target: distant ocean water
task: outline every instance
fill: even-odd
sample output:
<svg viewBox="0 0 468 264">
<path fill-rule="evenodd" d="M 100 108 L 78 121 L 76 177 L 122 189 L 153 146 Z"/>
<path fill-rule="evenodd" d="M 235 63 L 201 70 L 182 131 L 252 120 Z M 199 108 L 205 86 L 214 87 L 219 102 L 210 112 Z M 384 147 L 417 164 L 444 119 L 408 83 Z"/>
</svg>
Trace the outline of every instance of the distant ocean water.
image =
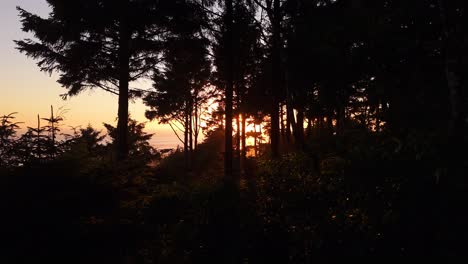
<svg viewBox="0 0 468 264">
<path fill-rule="evenodd" d="M 153 147 L 154 147 L 158 149 L 176 149 L 178 145 L 180 148 L 182 145 L 182 143 L 174 136 L 161 136 L 155 135 L 151 138 L 150 143 Z"/>
</svg>

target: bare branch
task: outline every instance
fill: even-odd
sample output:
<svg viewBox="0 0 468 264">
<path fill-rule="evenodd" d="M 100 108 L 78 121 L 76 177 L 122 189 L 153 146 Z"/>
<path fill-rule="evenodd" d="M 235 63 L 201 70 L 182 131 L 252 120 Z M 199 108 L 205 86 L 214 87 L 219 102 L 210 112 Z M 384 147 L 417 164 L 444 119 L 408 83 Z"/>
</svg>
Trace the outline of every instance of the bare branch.
<svg viewBox="0 0 468 264">
<path fill-rule="evenodd" d="M 185 143 L 180 137 L 175 129 L 174 129 L 172 124 L 170 123 L 172 122 L 168 122 L 169 126 L 170 126 L 174 133 L 182 144 L 186 144 Z"/>
</svg>

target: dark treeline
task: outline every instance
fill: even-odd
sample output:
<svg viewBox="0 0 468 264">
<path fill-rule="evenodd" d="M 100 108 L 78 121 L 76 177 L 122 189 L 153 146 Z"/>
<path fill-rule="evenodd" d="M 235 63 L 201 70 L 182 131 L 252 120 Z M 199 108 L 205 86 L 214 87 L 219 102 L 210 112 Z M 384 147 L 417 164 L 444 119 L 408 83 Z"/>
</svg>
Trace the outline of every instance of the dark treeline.
<svg viewBox="0 0 468 264">
<path fill-rule="evenodd" d="M 330 254 L 359 255 L 455 255 L 463 253 L 463 245 L 467 242 L 465 209 L 467 160 L 463 152 L 466 146 L 467 98 L 465 90 L 467 70 L 466 4 L 460 0 L 405 1 L 401 0 L 298 0 L 88 0 L 79 2 L 47 1 L 53 11 L 45 19 L 18 7 L 23 31 L 32 33 L 35 38 L 16 41 L 18 50 L 37 61 L 41 71 L 59 73 L 58 82 L 67 89 L 64 99 L 87 89 L 103 89 L 118 96 L 118 127 L 105 126 L 114 142 L 108 152 L 117 153 L 101 164 L 115 169 L 104 171 L 108 183 L 126 177 L 126 184 L 105 184 L 118 194 L 115 200 L 127 205 L 136 200 L 142 204 L 116 208 L 107 227 L 125 219 L 133 229 L 121 237 L 133 236 L 130 244 L 122 243 L 119 257 L 158 263 L 200 262 L 214 259 L 226 263 L 253 262 L 310 263 L 315 257 Z M 17 126 L 11 115 L 3 117 L 1 140 L 2 169 L 12 175 L 35 164 L 6 153 L 23 149 L 18 146 L 29 140 L 33 159 L 59 162 L 71 149 L 61 147 L 54 134 L 61 116 L 52 114 L 46 127 L 31 128 L 22 137 L 14 139 Z M 145 143 L 149 138 L 135 121 L 129 122 L 128 102 L 141 97 L 147 107 L 146 118 L 170 125 L 184 148 L 159 161 L 156 170 L 146 166 L 152 160 L 134 156 L 135 150 L 147 149 L 133 140 L 137 133 Z M 151 88 L 133 87 L 140 79 L 152 80 Z M 82 130 L 74 139 L 86 136 L 99 137 L 94 131 Z M 247 146 L 248 137 L 254 138 L 254 146 Z M 205 133 L 206 141 L 198 142 L 200 133 Z M 262 144 L 263 132 L 267 134 L 267 144 Z M 145 160 L 131 167 L 135 160 Z M 137 175 L 148 175 L 143 181 Z M 41 137 L 47 129 L 49 137 Z"/>
</svg>

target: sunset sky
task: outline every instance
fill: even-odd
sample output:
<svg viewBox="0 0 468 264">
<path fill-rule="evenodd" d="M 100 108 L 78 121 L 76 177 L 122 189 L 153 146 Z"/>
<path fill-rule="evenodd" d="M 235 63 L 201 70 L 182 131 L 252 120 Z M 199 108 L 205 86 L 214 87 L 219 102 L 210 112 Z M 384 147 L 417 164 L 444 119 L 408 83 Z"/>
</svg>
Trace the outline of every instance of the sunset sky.
<svg viewBox="0 0 468 264">
<path fill-rule="evenodd" d="M 65 126 L 74 126 L 90 124 L 99 129 L 103 129 L 102 122 L 115 124 L 117 109 L 117 96 L 105 92 L 98 89 L 84 92 L 65 101 L 58 96 L 67 90 L 56 83 L 57 73 L 50 76 L 46 73 L 39 71 L 35 61 L 16 50 L 13 40 L 33 37 L 21 31 L 21 27 L 16 6 L 19 6 L 28 11 L 46 17 L 50 10 L 45 0 L 0 0 L 0 23 L 1 27 L 0 50 L 0 115 L 17 112 L 17 121 L 26 122 L 21 127 L 35 126 L 38 113 L 43 117 L 47 117 L 50 113 L 50 104 L 56 109 L 62 107 L 68 110 L 65 116 Z M 151 143 L 158 147 L 174 147 L 180 144 L 168 126 L 158 125 L 156 121 L 147 123 L 147 131 L 155 134 Z M 140 121 L 147 121 L 144 116 L 145 106 L 139 101 L 130 104 L 130 110 L 132 117 Z M 149 85 L 142 82 L 141 86 L 147 87 Z"/>
</svg>

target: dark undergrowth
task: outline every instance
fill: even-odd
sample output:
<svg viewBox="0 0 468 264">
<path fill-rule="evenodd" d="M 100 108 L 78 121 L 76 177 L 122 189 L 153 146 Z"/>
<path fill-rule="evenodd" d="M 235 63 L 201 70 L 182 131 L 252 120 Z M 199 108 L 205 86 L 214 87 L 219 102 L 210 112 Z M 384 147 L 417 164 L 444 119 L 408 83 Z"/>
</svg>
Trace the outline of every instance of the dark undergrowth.
<svg viewBox="0 0 468 264">
<path fill-rule="evenodd" d="M 2 258 L 25 258 L 37 260 L 58 259 L 68 263 L 309 263 L 321 257 L 331 255 L 454 255 L 462 253 L 466 237 L 464 205 L 466 200 L 462 186 L 447 196 L 440 177 L 462 175 L 466 168 L 463 162 L 452 172 L 444 168 L 440 157 L 426 141 L 430 135 L 397 139 L 381 134 L 362 134 L 335 138 L 333 145 L 326 139 L 311 141 L 305 151 L 285 153 L 279 160 L 271 160 L 266 156 L 248 159 L 238 189 L 229 189 L 222 184 L 222 150 L 215 138 L 198 147 L 191 172 L 185 172 L 183 153 L 176 152 L 162 161 L 157 168 L 132 166 L 131 162 L 117 166 L 68 156 L 45 162 L 33 162 L 21 168 L 2 170 L 0 199 L 2 215 L 0 226 L 4 243 Z"/>
</svg>

